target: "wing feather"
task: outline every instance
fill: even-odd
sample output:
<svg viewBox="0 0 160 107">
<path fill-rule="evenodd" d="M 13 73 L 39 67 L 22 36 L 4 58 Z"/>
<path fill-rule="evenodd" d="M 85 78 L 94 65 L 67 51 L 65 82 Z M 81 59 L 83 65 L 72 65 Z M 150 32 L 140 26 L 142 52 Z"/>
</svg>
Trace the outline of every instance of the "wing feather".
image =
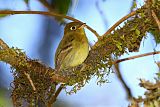
<svg viewBox="0 0 160 107">
<path fill-rule="evenodd" d="M 56 51 L 55 58 L 55 68 L 58 69 L 60 68 L 63 61 L 69 52 L 72 51 L 73 48 L 72 44 L 73 46 L 72 42 L 73 44 L 74 36 L 70 35 L 72 36 L 67 35 L 69 36 L 64 36 L 61 41 Z"/>
</svg>

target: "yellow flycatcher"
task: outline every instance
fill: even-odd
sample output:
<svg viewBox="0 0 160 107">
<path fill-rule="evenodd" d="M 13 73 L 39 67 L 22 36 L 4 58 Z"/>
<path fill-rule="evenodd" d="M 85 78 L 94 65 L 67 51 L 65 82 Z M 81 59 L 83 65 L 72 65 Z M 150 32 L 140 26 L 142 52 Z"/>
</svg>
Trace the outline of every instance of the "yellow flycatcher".
<svg viewBox="0 0 160 107">
<path fill-rule="evenodd" d="M 55 58 L 55 67 L 57 71 L 61 70 L 65 70 L 65 69 L 79 65 L 83 63 L 87 57 L 89 52 L 89 45 L 88 40 L 85 33 L 84 28 L 86 24 L 85 23 L 75 22 L 71 22 L 66 25 L 64 31 L 64 35 L 56 51 Z"/>
</svg>

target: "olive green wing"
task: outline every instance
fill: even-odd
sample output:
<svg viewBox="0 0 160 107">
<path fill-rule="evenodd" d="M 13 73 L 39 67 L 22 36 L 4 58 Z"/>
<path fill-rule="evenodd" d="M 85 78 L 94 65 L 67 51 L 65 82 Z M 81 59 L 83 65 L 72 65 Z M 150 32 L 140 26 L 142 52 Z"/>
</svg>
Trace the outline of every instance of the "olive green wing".
<svg viewBox="0 0 160 107">
<path fill-rule="evenodd" d="M 74 39 L 74 36 L 72 35 L 65 35 L 62 39 L 56 51 L 55 58 L 55 68 L 58 69 L 59 69 L 62 64 L 63 61 L 67 55 L 73 48 L 73 46 L 72 45 L 74 44 L 72 44 Z"/>
</svg>

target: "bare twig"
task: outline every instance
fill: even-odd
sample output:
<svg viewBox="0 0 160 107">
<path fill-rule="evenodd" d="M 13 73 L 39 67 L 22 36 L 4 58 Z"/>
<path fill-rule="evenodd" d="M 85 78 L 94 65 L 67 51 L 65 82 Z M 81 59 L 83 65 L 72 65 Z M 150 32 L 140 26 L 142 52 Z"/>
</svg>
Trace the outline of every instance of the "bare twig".
<svg viewBox="0 0 160 107">
<path fill-rule="evenodd" d="M 97 38 L 98 39 L 101 37 L 95 30 L 90 27 L 91 26 L 86 25 L 86 28 L 92 32 L 94 35 L 95 33 L 95 35 Z"/>
<path fill-rule="evenodd" d="M 122 84 L 124 88 L 126 91 L 128 100 L 130 100 L 132 98 L 132 94 L 130 89 L 127 85 L 122 76 L 119 68 L 119 64 L 120 63 L 116 64 L 115 64 L 114 68 L 115 66 L 116 73 L 118 77 L 118 78 Z"/>
<path fill-rule="evenodd" d="M 117 26 L 130 17 L 135 15 L 136 13 L 136 11 L 134 11 L 130 13 L 122 18 L 117 22 L 104 34 L 103 35 L 102 37 L 107 35 L 111 33 Z"/>
<path fill-rule="evenodd" d="M 18 14 L 37 14 L 50 16 L 54 17 L 52 16 L 56 17 L 60 17 L 68 19 L 74 21 L 83 23 L 83 22 L 72 17 L 63 15 L 56 13 L 52 12 L 38 11 L 14 11 L 2 10 L 1 9 L 0 14 L 13 14 L 11 15 Z M 93 29 L 89 26 L 87 25 L 86 24 L 86 28 L 90 30 L 94 35 L 95 33 L 95 35 L 98 39 L 100 37 L 98 33 Z"/>
<path fill-rule="evenodd" d="M 142 57 L 151 55 L 160 54 L 160 51 L 156 51 L 158 52 L 152 52 L 143 54 L 130 57 L 122 59 L 117 60 L 112 63 L 115 64 L 125 61 L 133 59 Z"/>
<path fill-rule="evenodd" d="M 34 84 L 29 74 L 25 72 L 24 73 L 28 79 L 34 91 L 36 91 L 35 85 Z"/>
<path fill-rule="evenodd" d="M 2 10 L 1 9 L 0 14 L 12 14 L 10 15 L 19 14 L 37 14 L 50 16 L 54 17 L 52 16 L 56 17 L 60 17 L 68 19 L 73 21 L 82 22 L 72 17 L 59 14 L 51 12 L 41 11 L 12 11 L 6 10 Z"/>
<path fill-rule="evenodd" d="M 51 107 L 52 105 L 56 100 L 56 99 L 64 87 L 64 84 L 61 84 L 58 89 L 57 89 L 55 93 L 51 98 L 48 103 L 48 107 Z"/>
<path fill-rule="evenodd" d="M 155 21 L 156 22 L 160 32 L 160 22 L 157 16 L 153 10 L 151 11 L 152 13 L 152 15 Z"/>
</svg>

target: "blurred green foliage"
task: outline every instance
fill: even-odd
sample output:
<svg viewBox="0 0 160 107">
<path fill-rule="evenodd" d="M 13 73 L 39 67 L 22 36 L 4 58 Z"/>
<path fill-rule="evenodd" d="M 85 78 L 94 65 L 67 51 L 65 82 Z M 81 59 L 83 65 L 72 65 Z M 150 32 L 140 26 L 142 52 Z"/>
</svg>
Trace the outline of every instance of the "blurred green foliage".
<svg viewBox="0 0 160 107">
<path fill-rule="evenodd" d="M 7 95 L 7 90 L 3 89 L 0 89 L 0 107 L 12 107 L 11 102 L 11 100 L 9 98 L 10 96 L 7 97 L 6 93 Z"/>
<path fill-rule="evenodd" d="M 52 0 L 51 5 L 52 7 L 57 13 L 65 15 L 67 14 L 69 9 L 71 5 L 71 0 Z"/>
<path fill-rule="evenodd" d="M 70 0 L 52 0 L 51 3 L 51 7 L 53 8 L 54 12 L 64 15 L 67 15 L 71 6 L 72 6 L 72 1 Z M 63 18 L 56 18 L 58 21 L 63 22 Z"/>
</svg>

